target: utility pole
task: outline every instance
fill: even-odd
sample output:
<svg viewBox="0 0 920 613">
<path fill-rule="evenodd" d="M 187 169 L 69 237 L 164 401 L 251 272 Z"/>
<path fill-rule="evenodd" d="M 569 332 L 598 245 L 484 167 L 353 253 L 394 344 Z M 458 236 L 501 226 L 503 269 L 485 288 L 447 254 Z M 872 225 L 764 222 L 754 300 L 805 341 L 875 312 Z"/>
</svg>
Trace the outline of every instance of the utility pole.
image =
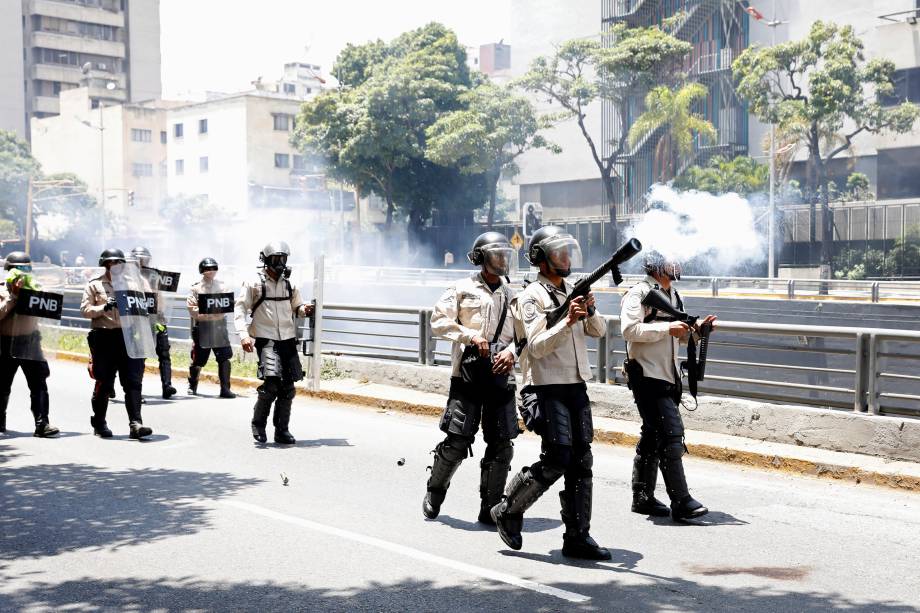
<svg viewBox="0 0 920 613">
<path fill-rule="evenodd" d="M 769 192 L 768 247 L 768 278 L 775 278 L 776 264 L 775 245 L 776 241 L 775 230 L 776 205 L 775 200 L 775 188 L 776 178 L 775 157 L 776 153 L 775 140 L 776 135 L 775 124 L 771 122 L 770 131 L 769 176 Z M 778 21 L 776 14 L 776 0 L 772 1 L 772 19 L 765 24 L 771 29 L 771 47 L 776 45 L 776 27 L 787 22 Z"/>
<path fill-rule="evenodd" d="M 33 180 L 32 175 L 29 175 L 28 183 L 27 200 L 26 222 L 25 229 L 24 250 L 27 255 L 30 255 L 31 237 L 32 231 L 33 199 L 32 191 L 33 189 Z"/>
</svg>

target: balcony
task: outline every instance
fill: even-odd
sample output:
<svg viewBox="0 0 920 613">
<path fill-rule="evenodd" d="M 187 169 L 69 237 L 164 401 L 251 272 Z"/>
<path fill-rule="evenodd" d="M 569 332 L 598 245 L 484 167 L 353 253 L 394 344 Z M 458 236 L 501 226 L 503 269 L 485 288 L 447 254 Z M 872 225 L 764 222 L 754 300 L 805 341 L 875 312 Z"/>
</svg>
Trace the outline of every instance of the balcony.
<svg viewBox="0 0 920 613">
<path fill-rule="evenodd" d="M 44 113 L 59 114 L 60 110 L 60 103 L 58 97 L 44 96 L 37 96 L 33 98 L 33 105 L 32 112 L 39 112 Z"/>
<path fill-rule="evenodd" d="M 121 27 L 125 26 L 125 14 L 117 10 L 117 4 L 110 2 L 102 3 L 106 8 L 71 2 L 62 2 L 55 0 L 30 0 L 29 5 L 30 13 L 35 14 L 71 20 Z"/>
<path fill-rule="evenodd" d="M 32 32 L 31 41 L 31 46 L 36 47 L 121 58 L 125 58 L 126 54 L 124 43 L 115 41 L 98 40 L 98 39 L 47 32 Z"/>
</svg>

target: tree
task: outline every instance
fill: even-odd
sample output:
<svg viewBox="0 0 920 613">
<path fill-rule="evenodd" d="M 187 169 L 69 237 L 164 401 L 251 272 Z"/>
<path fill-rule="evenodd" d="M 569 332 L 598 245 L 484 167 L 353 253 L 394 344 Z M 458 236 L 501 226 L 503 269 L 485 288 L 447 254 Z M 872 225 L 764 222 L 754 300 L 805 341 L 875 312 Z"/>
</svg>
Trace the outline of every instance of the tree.
<svg viewBox="0 0 920 613">
<path fill-rule="evenodd" d="M 662 26 L 631 28 L 623 24 L 614 25 L 607 34 L 613 42 L 608 48 L 592 39 L 573 39 L 561 44 L 552 55 L 537 57 L 517 83 L 526 90 L 544 96 L 551 102 L 559 105 L 562 109 L 554 118 L 558 120 L 575 119 L 601 177 L 605 202 L 609 212 L 611 246 L 617 242 L 616 200 L 613 183 L 615 169 L 627 152 L 627 130 L 621 130 L 609 157 L 603 157 L 598 144 L 586 126 L 588 107 L 602 98 L 611 104 L 621 126 L 628 126 L 631 102 L 658 83 L 669 80 L 676 72 L 678 63 L 693 47 L 667 33 L 666 23 Z"/>
<path fill-rule="evenodd" d="M 783 127 L 797 124 L 804 127 L 809 159 L 815 172 L 813 193 L 820 189 L 822 212 L 821 263 L 829 268 L 832 263 L 832 236 L 833 222 L 829 204 L 828 162 L 851 146 L 855 137 L 863 132 L 875 134 L 887 131 L 903 134 L 911 129 L 920 113 L 920 108 L 909 102 L 893 107 L 884 107 L 878 97 L 892 93 L 894 64 L 886 59 L 865 60 L 863 44 L 852 27 L 816 21 L 805 39 L 783 43 L 772 47 L 746 49 L 733 63 L 733 73 L 739 95 L 748 101 L 751 110 L 760 120 Z M 843 140 L 837 146 L 824 147 L 827 134 L 838 135 Z M 812 225 L 812 241 L 816 241 L 816 231 Z"/>
<path fill-rule="evenodd" d="M 547 127 L 547 122 L 538 116 L 531 102 L 523 96 L 515 94 L 511 88 L 486 82 L 460 96 L 460 101 L 465 108 L 442 115 L 426 132 L 427 142 L 426 154 L 430 160 L 443 166 L 456 166 L 463 174 L 484 174 L 489 190 L 488 228 L 492 228 L 495 218 L 498 182 L 503 173 L 513 177 L 518 171 L 515 160 L 527 150 L 544 148 L 556 153 L 562 150 L 538 133 L 541 128 Z"/>
<path fill-rule="evenodd" d="M 674 184 L 677 189 L 705 191 L 717 195 L 732 192 L 746 197 L 767 190 L 769 181 L 769 171 L 768 167 L 747 156 L 738 156 L 731 160 L 725 158 L 721 156 L 717 156 L 710 159 L 705 166 L 692 166 L 684 173 L 675 179 Z"/>
<path fill-rule="evenodd" d="M 358 46 L 349 46 L 337 59 L 334 70 L 341 75 L 342 88 L 322 95 L 306 103 L 298 116 L 292 142 L 301 150 L 317 153 L 324 158 L 330 175 L 355 185 L 361 192 L 375 191 L 387 201 L 387 228 L 391 225 L 396 211 L 405 214 L 414 231 L 431 216 L 432 206 L 447 206 L 451 199 L 436 195 L 439 181 L 444 179 L 445 170 L 426 158 L 426 130 L 444 114 L 464 108 L 459 97 L 475 85 L 466 63 L 466 54 L 453 32 L 439 24 L 433 23 L 404 34 L 389 43 L 378 41 Z"/>
<path fill-rule="evenodd" d="M 0 130 L 0 217 L 14 223 L 19 237 L 23 237 L 25 233 L 25 222 L 29 182 L 31 178 L 39 177 L 41 173 L 40 164 L 32 157 L 27 143 L 21 139 L 13 132 Z"/>
<path fill-rule="evenodd" d="M 635 147 L 646 134 L 660 128 L 665 129 L 656 146 L 656 156 L 661 172 L 659 180 L 663 182 L 676 176 L 678 172 L 678 161 L 681 156 L 689 156 L 693 151 L 693 138 L 697 135 L 706 140 L 714 140 L 717 136 L 714 126 L 708 121 L 694 113 L 692 109 L 695 102 L 706 98 L 708 91 L 704 85 L 697 83 L 689 83 L 674 89 L 664 86 L 656 87 L 649 92 L 645 100 L 646 111 L 632 124 L 628 134 L 629 145 Z"/>
</svg>

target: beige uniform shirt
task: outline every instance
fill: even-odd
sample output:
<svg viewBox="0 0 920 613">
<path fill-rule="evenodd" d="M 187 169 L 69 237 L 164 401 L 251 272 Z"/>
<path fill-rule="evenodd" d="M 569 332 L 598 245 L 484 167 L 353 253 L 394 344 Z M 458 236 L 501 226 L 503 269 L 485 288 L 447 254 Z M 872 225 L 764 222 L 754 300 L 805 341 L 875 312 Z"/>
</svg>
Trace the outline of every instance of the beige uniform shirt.
<svg viewBox="0 0 920 613">
<path fill-rule="evenodd" d="M 266 297 L 253 314 L 252 310 L 262 294 L 262 278 L 244 282 L 235 302 L 234 324 L 240 337 L 263 338 L 274 340 L 285 340 L 296 337 L 295 316 L 303 318 L 306 314 L 306 307 L 298 289 L 291 284 L 290 298 L 286 300 L 269 300 L 270 297 L 288 297 L 287 283 L 283 277 L 274 282 L 267 274 L 263 277 Z M 252 319 L 248 326 L 246 321 L 247 315 L 251 315 Z"/>
<path fill-rule="evenodd" d="M 0 335 L 5 336 L 20 335 L 29 334 L 37 328 L 38 322 L 38 318 L 30 317 L 24 317 L 20 318 L 20 322 L 14 331 L 14 320 L 13 313 L 17 300 L 12 295 L 7 284 L 3 283 L 0 287 Z"/>
<path fill-rule="evenodd" d="M 521 316 L 528 340 L 527 348 L 528 354 L 527 368 L 524 374 L 524 386 L 580 383 L 591 380 L 593 375 L 588 358 L 586 336 L 601 337 L 606 333 L 606 324 L 599 312 L 569 327 L 565 316 L 551 328 L 547 328 L 546 313 L 554 309 L 555 305 L 550 295 L 551 291 L 561 305 L 572 288 L 571 284 L 564 282 L 564 289 L 557 288 L 541 273 L 536 281 L 527 286 L 519 298 Z"/>
<path fill-rule="evenodd" d="M 474 336 L 482 336 L 490 343 L 494 337 L 502 312 L 510 307 L 503 290 L 504 284 L 493 292 L 478 272 L 469 277 L 458 281 L 444 292 L 434 307 L 431 319 L 431 331 L 437 337 L 452 341 L 451 361 L 452 367 L 452 376 L 460 376 L 460 360 L 465 345 L 469 344 Z M 512 313 L 508 311 L 499 338 L 514 354 L 515 350 L 513 341 L 514 327 Z"/>
<path fill-rule="evenodd" d="M 80 307 L 81 315 L 92 320 L 91 328 L 96 329 L 119 329 L 121 325 L 117 306 L 107 311 L 103 310 L 109 297 L 115 297 L 114 289 L 109 279 L 103 274 L 89 281 L 85 288 Z"/>
<path fill-rule="evenodd" d="M 630 359 L 635 359 L 642 367 L 644 376 L 665 381 L 674 384 L 678 383 L 679 363 L 679 339 L 670 335 L 669 331 L 671 322 L 664 321 L 643 322 L 652 310 L 642 305 L 642 300 L 654 288 L 659 288 L 658 282 L 652 276 L 648 276 L 628 290 L 622 302 L 621 327 L 623 336 L 627 343 L 627 349 Z M 676 289 L 672 286 L 669 291 L 664 292 L 669 295 L 671 304 L 676 308 L 678 303 Z"/>
<path fill-rule="evenodd" d="M 199 313 L 198 300 L 200 294 L 209 294 L 232 293 L 231 289 L 223 285 L 219 280 L 215 279 L 209 282 L 203 278 L 191 286 L 187 300 L 187 307 L 192 322 L 205 321 L 218 321 L 224 318 L 225 314 L 203 314 Z"/>
</svg>

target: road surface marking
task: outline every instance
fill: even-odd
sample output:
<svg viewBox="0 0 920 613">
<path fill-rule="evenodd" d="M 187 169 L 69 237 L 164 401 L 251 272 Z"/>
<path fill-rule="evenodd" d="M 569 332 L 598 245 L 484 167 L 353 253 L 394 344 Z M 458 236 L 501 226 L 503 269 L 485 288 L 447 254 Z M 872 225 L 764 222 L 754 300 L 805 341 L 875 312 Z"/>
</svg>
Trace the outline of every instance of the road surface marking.
<svg viewBox="0 0 920 613">
<path fill-rule="evenodd" d="M 418 560 L 432 563 L 459 571 L 530 590 L 574 603 L 584 603 L 590 600 L 588 596 L 545 585 L 504 573 L 431 554 L 414 548 L 319 523 L 298 517 L 281 513 L 255 505 L 239 501 L 223 500 L 223 504 L 266 517 L 378 548 Z"/>
</svg>

